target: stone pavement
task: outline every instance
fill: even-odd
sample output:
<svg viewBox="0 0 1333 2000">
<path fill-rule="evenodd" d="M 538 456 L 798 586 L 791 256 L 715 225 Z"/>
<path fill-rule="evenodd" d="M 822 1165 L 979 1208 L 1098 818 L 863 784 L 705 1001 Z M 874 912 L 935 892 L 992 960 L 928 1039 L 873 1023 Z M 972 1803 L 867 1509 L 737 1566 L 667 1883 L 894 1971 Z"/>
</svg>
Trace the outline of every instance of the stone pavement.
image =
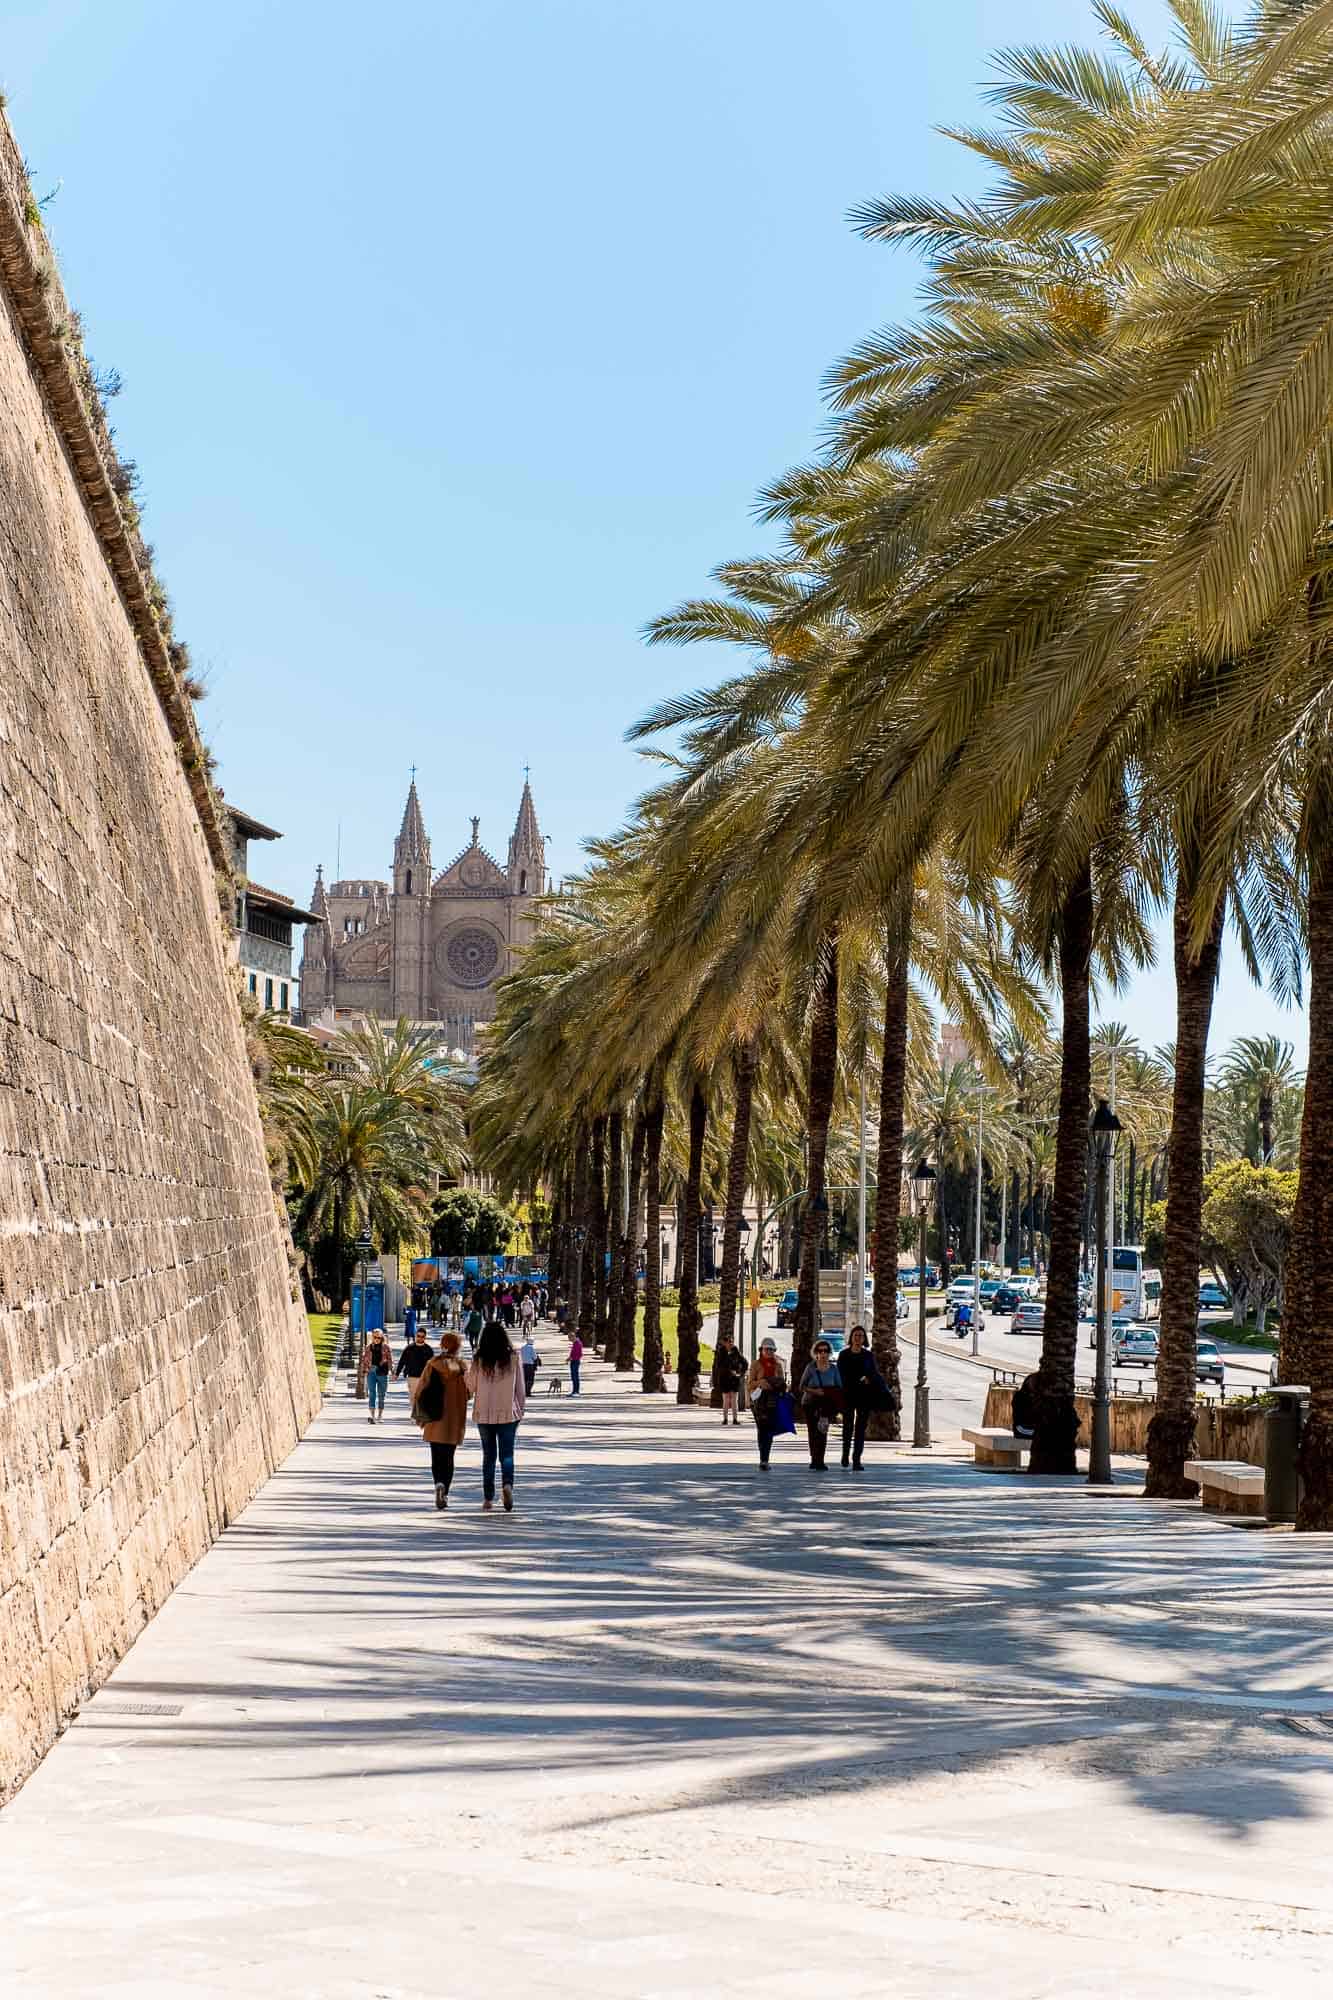
<svg viewBox="0 0 1333 2000">
<path fill-rule="evenodd" d="M 1212 1996 L 1323 1994 L 1333 1962 L 1333 1554 L 1328 1542 L 1205 1521 L 1196 1509 L 976 1471 L 959 1456 L 879 1447 L 862 1477 L 811 1474 L 793 1440 L 758 1474 L 751 1432 L 640 1394 L 595 1364 L 581 1401 L 536 1399 L 520 1434 L 519 1513 L 480 1515 L 477 1443 L 466 1445 L 450 1511 L 433 1512 L 424 1451 L 397 1398 L 382 1428 L 341 1399 L 189 1577 L 0 1820 L 0 1992 L 17 2000 L 254 2000 L 255 1995 L 394 2000 L 563 1996 L 1009 1995 L 1149 2000 L 1202 1986 Z"/>
</svg>

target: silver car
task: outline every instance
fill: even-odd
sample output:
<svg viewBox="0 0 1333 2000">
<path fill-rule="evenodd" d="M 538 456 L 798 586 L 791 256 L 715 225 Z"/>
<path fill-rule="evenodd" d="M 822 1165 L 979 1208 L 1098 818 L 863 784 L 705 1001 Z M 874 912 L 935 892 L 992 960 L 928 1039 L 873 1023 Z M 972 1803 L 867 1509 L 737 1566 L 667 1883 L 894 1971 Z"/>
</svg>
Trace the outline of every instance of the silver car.
<svg viewBox="0 0 1333 2000">
<path fill-rule="evenodd" d="M 1138 1365 L 1155 1368 L 1158 1358 L 1158 1335 L 1152 1328 L 1141 1326 L 1129 1326 L 1116 1332 L 1113 1347 L 1112 1360 L 1114 1366 Z"/>
<path fill-rule="evenodd" d="M 1044 1303 L 1037 1301 L 1029 1301 L 1019 1305 L 1013 1315 L 1009 1331 L 1013 1334 L 1024 1334 L 1041 1333 L 1044 1329 Z"/>
</svg>

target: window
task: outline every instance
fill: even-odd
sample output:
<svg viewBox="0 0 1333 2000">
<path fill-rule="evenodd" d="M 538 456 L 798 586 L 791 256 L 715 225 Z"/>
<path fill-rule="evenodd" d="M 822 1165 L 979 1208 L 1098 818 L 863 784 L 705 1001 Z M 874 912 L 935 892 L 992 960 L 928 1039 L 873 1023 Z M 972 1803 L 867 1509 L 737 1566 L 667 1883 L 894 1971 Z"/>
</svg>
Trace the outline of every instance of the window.
<svg viewBox="0 0 1333 2000">
<path fill-rule="evenodd" d="M 409 897 L 412 893 L 412 871 L 409 867 L 406 872 L 405 881 L 405 892 Z"/>
<path fill-rule="evenodd" d="M 272 978 L 266 978 L 265 983 L 264 1005 L 267 1010 L 273 1009 L 274 986 Z"/>
<path fill-rule="evenodd" d="M 251 971 L 248 980 L 248 989 L 251 996 L 257 995 L 257 975 Z"/>
<path fill-rule="evenodd" d="M 285 1012 L 289 1011 L 289 986 L 287 982 L 282 982 L 280 989 L 280 1003 L 281 1011 Z"/>
<path fill-rule="evenodd" d="M 527 883 L 526 870 L 520 870 L 520 881 L 519 885 L 520 893 L 526 893 Z"/>
</svg>

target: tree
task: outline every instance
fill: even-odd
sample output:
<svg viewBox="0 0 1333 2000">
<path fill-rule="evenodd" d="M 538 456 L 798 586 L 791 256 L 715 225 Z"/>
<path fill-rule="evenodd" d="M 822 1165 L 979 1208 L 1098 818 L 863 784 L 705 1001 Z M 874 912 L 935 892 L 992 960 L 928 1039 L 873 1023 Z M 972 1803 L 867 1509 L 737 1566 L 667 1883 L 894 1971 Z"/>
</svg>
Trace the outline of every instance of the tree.
<svg viewBox="0 0 1333 2000">
<path fill-rule="evenodd" d="M 1238 1161 L 1223 1163 L 1205 1177 L 1202 1213 L 1202 1256 L 1208 1265 L 1223 1276 L 1232 1299 L 1234 1322 L 1240 1326 L 1252 1311 L 1261 1330 L 1269 1304 L 1280 1303 L 1298 1187 L 1298 1174 Z"/>
<path fill-rule="evenodd" d="M 1252 1104 L 1258 1131 L 1258 1165 L 1273 1164 L 1276 1144 L 1276 1106 L 1281 1094 L 1299 1081 L 1292 1044 L 1275 1036 L 1238 1038 L 1229 1048 L 1221 1064 L 1220 1081 L 1235 1092 L 1247 1106 Z"/>
<path fill-rule="evenodd" d="M 432 1255 L 438 1256 L 496 1256 L 504 1253 L 518 1226 L 515 1217 L 494 1199 L 467 1188 L 454 1188 L 443 1195 L 435 1202 L 430 1237 Z"/>
</svg>

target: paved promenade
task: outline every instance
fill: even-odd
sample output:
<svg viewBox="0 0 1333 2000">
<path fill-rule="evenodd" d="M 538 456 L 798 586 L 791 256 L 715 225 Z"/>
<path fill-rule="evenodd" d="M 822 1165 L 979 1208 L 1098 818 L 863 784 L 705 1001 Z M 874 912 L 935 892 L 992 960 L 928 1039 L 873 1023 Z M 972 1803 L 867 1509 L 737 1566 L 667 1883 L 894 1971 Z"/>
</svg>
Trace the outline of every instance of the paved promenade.
<svg viewBox="0 0 1333 2000">
<path fill-rule="evenodd" d="M 542 1996 L 1015 1996 L 1094 2000 L 1326 1993 L 1333 1937 L 1333 1545 L 1203 1520 L 1195 1509 L 978 1472 L 957 1456 L 880 1447 L 862 1476 L 810 1473 L 794 1440 L 761 1478 L 750 1432 L 639 1394 L 594 1364 L 583 1400 L 537 1400 L 520 1434 L 518 1514 L 480 1514 L 478 1447 L 469 1442 L 449 1512 L 434 1513 L 423 1449 L 398 1400 L 376 1430 L 355 1402 L 331 1400 L 306 1442 L 192 1574 L 0 1820 L 0 1992 L 19 2000 L 278 2000 L 542 2000 Z"/>
</svg>

